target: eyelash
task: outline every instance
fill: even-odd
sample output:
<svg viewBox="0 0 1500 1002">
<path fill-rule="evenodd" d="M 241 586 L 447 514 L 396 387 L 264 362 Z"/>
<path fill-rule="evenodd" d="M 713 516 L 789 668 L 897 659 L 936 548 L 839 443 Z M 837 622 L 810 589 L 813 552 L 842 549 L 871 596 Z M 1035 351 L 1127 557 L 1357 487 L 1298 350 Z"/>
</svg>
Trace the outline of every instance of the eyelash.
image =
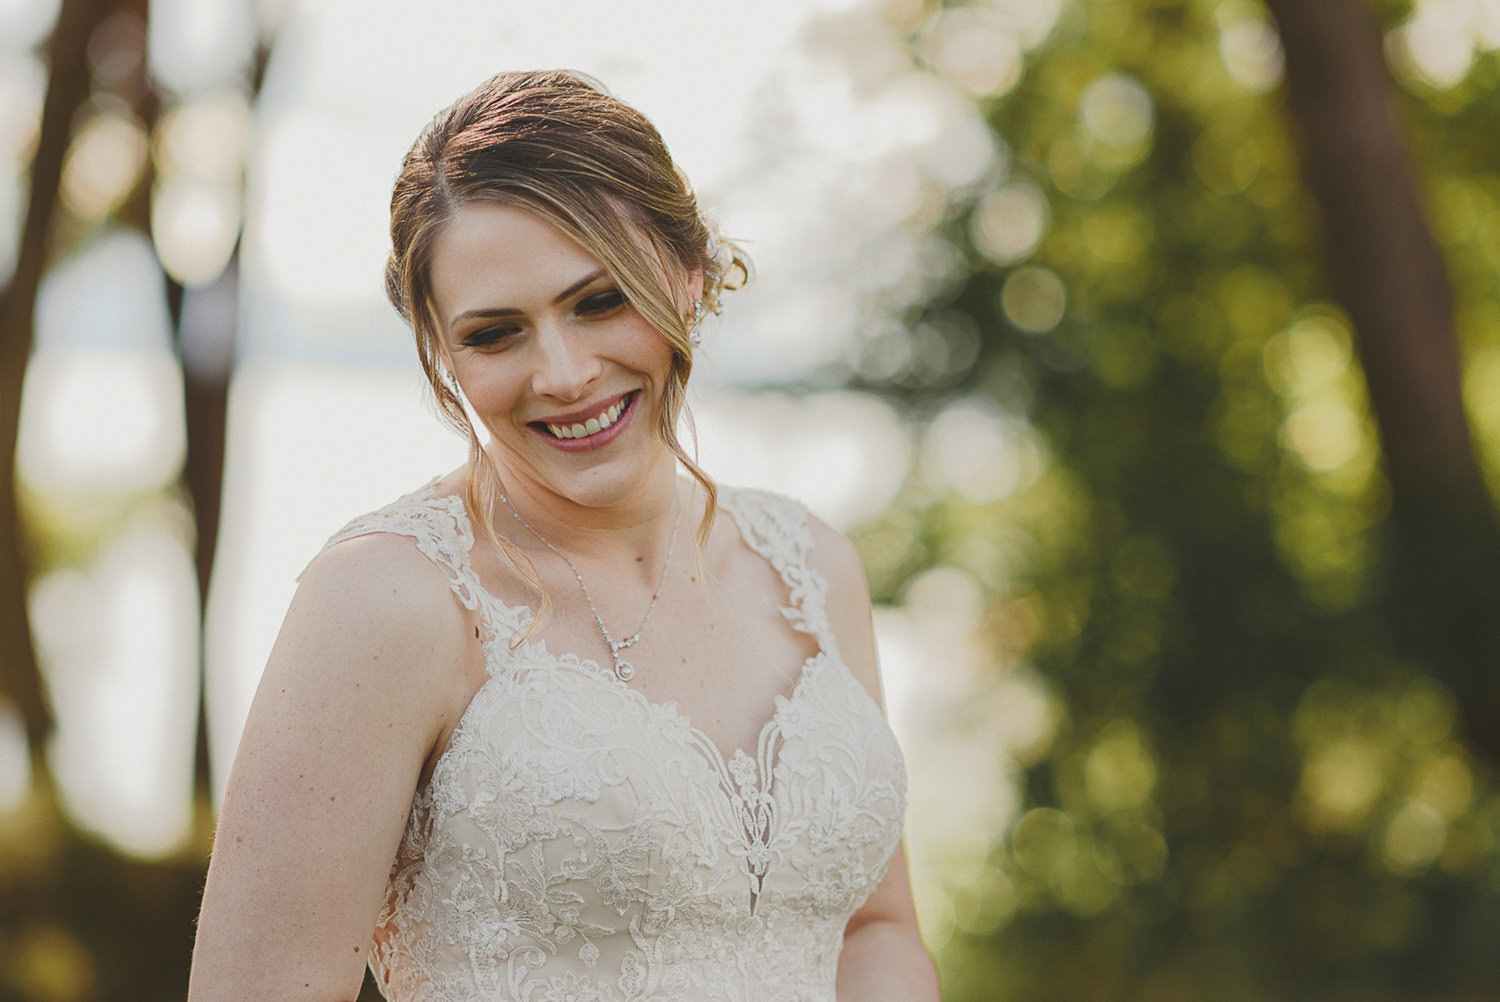
<svg viewBox="0 0 1500 1002">
<path fill-rule="evenodd" d="M 583 317 L 590 319 L 598 319 L 612 313 L 625 304 L 625 297 L 619 290 L 611 289 L 587 297 L 579 303 L 576 312 Z M 462 343 L 468 347 L 493 347 L 519 333 L 519 328 L 512 326 L 498 326 L 479 330 L 465 336 Z"/>
<path fill-rule="evenodd" d="M 481 348 L 494 346 L 518 333 L 518 328 L 508 326 L 487 328 L 470 333 L 463 338 L 463 344 L 467 347 Z"/>
<path fill-rule="evenodd" d="M 578 312 L 590 316 L 596 316 L 610 312 L 624 304 L 625 298 L 619 290 L 610 289 L 590 296 L 579 303 Z"/>
</svg>

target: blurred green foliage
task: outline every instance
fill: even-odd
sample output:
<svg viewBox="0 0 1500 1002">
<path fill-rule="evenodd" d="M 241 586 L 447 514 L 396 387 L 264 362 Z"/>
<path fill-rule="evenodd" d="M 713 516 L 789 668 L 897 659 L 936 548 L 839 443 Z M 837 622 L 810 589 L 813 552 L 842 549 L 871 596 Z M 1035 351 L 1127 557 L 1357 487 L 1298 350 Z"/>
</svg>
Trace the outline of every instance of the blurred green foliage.
<svg viewBox="0 0 1500 1002">
<path fill-rule="evenodd" d="M 935 566 L 968 574 L 986 602 L 979 628 L 998 678 L 1034 667 L 1046 680 L 1055 721 L 1050 742 L 1013 765 L 1025 787 L 1012 827 L 997 835 L 984 870 L 953 875 L 933 930 L 948 1001 L 1128 999 L 1304 1000 L 1489 998 L 1500 983 L 1500 800 L 1492 762 L 1464 736 L 1461 707 L 1473 694 L 1397 644 L 1387 611 L 1391 504 L 1350 325 L 1325 284 L 1316 219 L 1280 96 L 1276 46 L 1265 9 L 1242 0 L 1080 0 L 1066 4 L 1046 41 L 1027 52 L 1015 85 L 975 100 L 1009 156 L 1008 176 L 952 206 L 939 231 L 968 261 L 961 283 L 910 317 L 912 329 L 978 331 L 972 364 L 935 379 L 917 351 L 900 372 L 860 364 L 856 384 L 894 397 L 919 414 L 969 409 L 946 433 L 981 438 L 1007 419 L 1031 429 L 969 458 L 1025 466 L 1007 488 L 918 471 L 886 517 L 857 531 L 878 600 L 901 603 L 908 583 Z M 1491 486 L 1500 485 L 1500 140 L 1500 55 L 1482 50 L 1457 84 L 1435 87 L 1414 64 L 1396 65 L 1435 233 L 1449 260 L 1472 419 Z M 888 16 L 919 55 L 958 7 L 893 3 Z M 1388 3 L 1380 11 L 1394 31 L 1411 8 Z M 990 3 L 1003 17 L 1026 3 Z"/>
</svg>

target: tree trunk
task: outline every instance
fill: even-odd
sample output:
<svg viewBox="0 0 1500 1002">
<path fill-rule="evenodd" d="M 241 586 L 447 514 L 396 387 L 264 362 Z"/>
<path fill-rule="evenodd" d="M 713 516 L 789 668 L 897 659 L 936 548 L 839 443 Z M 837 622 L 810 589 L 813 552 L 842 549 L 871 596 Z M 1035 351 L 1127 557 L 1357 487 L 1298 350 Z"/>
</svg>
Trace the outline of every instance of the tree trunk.
<svg viewBox="0 0 1500 1002">
<path fill-rule="evenodd" d="M 236 249 L 220 277 L 209 287 L 185 291 L 177 324 L 179 357 L 182 363 L 187 446 L 182 483 L 192 502 L 196 534 L 195 557 L 200 608 L 205 613 L 216 553 L 220 521 L 227 427 L 227 407 L 234 359 L 238 293 L 239 254 Z M 207 719 L 205 662 L 200 629 L 199 688 L 195 751 L 195 796 L 205 809 L 211 801 L 210 764 Z"/>
<path fill-rule="evenodd" d="M 28 198 L 16 269 L 0 297 L 0 438 L 0 576 L 0 680 L 4 693 L 14 699 L 24 722 L 34 773 L 45 772 L 43 752 L 53 724 L 31 637 L 27 607 L 30 573 L 26 538 L 18 502 L 15 465 L 22 387 L 34 337 L 34 312 L 41 280 L 49 259 L 49 248 L 64 160 L 69 147 L 74 113 L 89 95 L 90 79 L 85 50 L 93 30 L 110 12 L 108 0 L 63 0 L 47 50 L 49 71 L 37 146 L 31 164 Z"/>
<path fill-rule="evenodd" d="M 1476 458 L 1464 408 L 1452 302 L 1444 260 L 1427 224 L 1418 185 L 1396 117 L 1378 22 L 1362 0 L 1265 0 L 1278 24 L 1285 56 L 1287 104 L 1300 133 L 1308 183 L 1320 207 L 1327 260 L 1334 288 L 1353 323 L 1393 498 L 1388 543 L 1388 608 L 1402 647 L 1453 686 L 1468 715 L 1471 738 L 1500 761 L 1500 692 L 1495 679 L 1500 640 L 1500 525 Z"/>
</svg>

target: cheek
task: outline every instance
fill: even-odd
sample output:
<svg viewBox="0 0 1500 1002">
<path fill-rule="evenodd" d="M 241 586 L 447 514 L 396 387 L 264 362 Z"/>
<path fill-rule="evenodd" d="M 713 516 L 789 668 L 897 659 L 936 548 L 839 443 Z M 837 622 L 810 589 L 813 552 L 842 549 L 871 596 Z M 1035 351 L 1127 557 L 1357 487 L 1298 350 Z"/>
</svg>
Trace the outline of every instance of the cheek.
<svg viewBox="0 0 1500 1002">
<path fill-rule="evenodd" d="M 654 328 L 643 321 L 641 327 L 632 340 L 631 353 L 634 359 L 634 367 L 641 371 L 649 373 L 660 381 L 665 382 L 672 368 L 674 356 L 670 347 L 663 336 Z"/>
<path fill-rule="evenodd" d="M 520 395 L 514 379 L 507 373 L 493 370 L 487 367 L 468 366 L 459 368 L 458 377 L 470 404 L 488 420 L 500 412 L 508 411 L 518 404 Z"/>
</svg>

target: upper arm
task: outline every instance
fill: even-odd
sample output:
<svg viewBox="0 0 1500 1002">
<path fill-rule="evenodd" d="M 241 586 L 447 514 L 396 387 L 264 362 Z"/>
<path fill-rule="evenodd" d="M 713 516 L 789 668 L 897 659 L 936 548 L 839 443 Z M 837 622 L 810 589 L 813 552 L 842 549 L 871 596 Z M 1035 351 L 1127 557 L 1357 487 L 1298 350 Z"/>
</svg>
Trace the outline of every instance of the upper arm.
<svg viewBox="0 0 1500 1002">
<path fill-rule="evenodd" d="M 825 608 L 845 663 L 878 704 L 883 706 L 868 585 L 862 563 L 852 542 L 822 521 L 809 516 L 814 539 L 813 563 L 830 586 Z"/>
<path fill-rule="evenodd" d="M 466 654 L 464 614 L 437 569 L 402 538 L 378 534 L 344 542 L 322 553 L 305 572 L 257 690 L 228 782 L 203 901 L 189 993 L 196 1002 L 233 998 L 353 999 L 358 993 L 375 920 L 422 768 L 451 716 Z"/>
</svg>

